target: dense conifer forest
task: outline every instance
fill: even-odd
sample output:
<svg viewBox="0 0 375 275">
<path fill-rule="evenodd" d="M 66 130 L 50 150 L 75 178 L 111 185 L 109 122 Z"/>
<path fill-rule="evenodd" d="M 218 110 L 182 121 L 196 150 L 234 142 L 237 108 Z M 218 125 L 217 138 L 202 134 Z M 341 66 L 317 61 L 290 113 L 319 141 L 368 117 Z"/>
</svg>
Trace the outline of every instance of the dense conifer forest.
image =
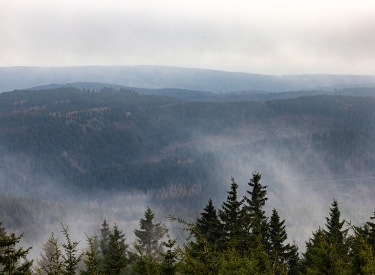
<svg viewBox="0 0 375 275">
<path fill-rule="evenodd" d="M 218 100 L 188 101 L 169 96 L 146 94 L 116 87 L 95 89 L 61 87 L 56 89 L 20 90 L 0 94 L 0 167 L 1 261 L 5 274 L 26 274 L 30 271 L 43 274 L 174 274 L 373 274 L 374 246 L 372 221 L 375 173 L 375 114 L 373 88 L 352 88 L 326 94 L 312 91 L 302 96 L 284 94 L 273 100 L 273 94 L 251 101 L 240 100 L 232 101 L 232 95 L 222 95 Z M 317 213 L 327 220 L 316 218 Z M 345 212 L 345 223 L 340 211 Z M 30 257 L 36 261 L 21 260 Z M 262 171 L 262 177 L 254 171 Z"/>
<path fill-rule="evenodd" d="M 35 262 L 26 257 L 32 247 L 25 249 L 17 246 L 23 236 L 18 236 L 13 233 L 7 233 L 6 228 L 0 227 L 0 266 L 2 274 L 177 274 L 373 274 L 375 270 L 374 236 L 375 223 L 371 222 L 372 217 L 362 226 L 357 226 L 342 218 L 337 200 L 333 200 L 326 217 L 325 225 L 316 229 L 305 243 L 305 252 L 300 253 L 295 243 L 288 243 L 285 221 L 278 213 L 277 209 L 273 208 L 271 215 L 267 216 L 264 209 L 268 200 L 267 187 L 261 183 L 261 174 L 254 173 L 248 184 L 248 189 L 245 195 L 238 193 L 238 185 L 233 178 L 225 200 L 217 210 L 210 199 L 194 222 L 188 222 L 181 218 L 172 216 L 167 217 L 173 222 L 179 223 L 189 235 L 183 245 L 176 245 L 176 240 L 171 238 L 168 227 L 154 220 L 155 214 L 149 206 L 139 222 L 139 228 L 134 230 L 135 239 L 134 243 L 129 243 L 121 228 L 115 223 L 111 226 L 105 219 L 101 225 L 100 235 L 86 235 L 86 247 L 82 252 L 77 248 L 80 241 L 72 240 L 68 227 L 61 223 L 61 228 L 64 238 L 62 242 L 52 234 L 46 239 L 39 257 Z"/>
</svg>

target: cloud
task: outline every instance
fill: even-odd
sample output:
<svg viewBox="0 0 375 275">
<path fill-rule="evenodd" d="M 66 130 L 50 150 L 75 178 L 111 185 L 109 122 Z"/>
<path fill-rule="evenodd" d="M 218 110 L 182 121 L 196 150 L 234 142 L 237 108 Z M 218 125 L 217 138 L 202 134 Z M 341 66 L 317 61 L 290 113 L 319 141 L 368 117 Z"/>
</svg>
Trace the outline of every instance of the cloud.
<svg viewBox="0 0 375 275">
<path fill-rule="evenodd" d="M 0 45 L 0 66 L 23 65 L 57 66 L 76 65 L 138 65 L 145 64 L 182 66 L 276 74 L 297 73 L 344 73 L 375 74 L 372 64 L 375 59 L 374 47 L 375 41 L 372 35 L 375 25 L 373 3 L 367 2 L 342 1 L 339 6 L 333 1 L 316 1 L 309 3 L 298 1 L 210 1 L 113 1 L 66 1 L 59 3 L 41 0 L 31 2 L 2 0 L 0 5 L 4 7 L 0 13 L 0 31 L 3 41 Z"/>
</svg>

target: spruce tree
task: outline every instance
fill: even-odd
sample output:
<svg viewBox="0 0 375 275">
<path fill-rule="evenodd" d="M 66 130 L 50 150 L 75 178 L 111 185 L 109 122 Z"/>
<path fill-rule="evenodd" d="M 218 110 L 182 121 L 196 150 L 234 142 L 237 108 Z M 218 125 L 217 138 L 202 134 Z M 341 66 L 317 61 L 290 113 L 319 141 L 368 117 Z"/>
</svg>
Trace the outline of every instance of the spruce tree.
<svg viewBox="0 0 375 275">
<path fill-rule="evenodd" d="M 309 240 L 306 244 L 306 251 L 303 255 L 303 258 L 301 264 L 301 274 L 326 274 L 339 275 L 350 274 L 349 272 L 348 263 L 343 260 L 340 256 L 336 246 L 329 243 L 325 233 L 322 229 L 318 229 Z"/>
<path fill-rule="evenodd" d="M 180 264 L 178 267 L 181 274 L 219 274 L 221 259 L 222 251 L 218 251 L 215 247 L 213 247 L 208 243 L 206 239 L 200 232 L 196 224 L 186 222 L 186 221 L 180 218 L 176 218 L 171 216 L 168 218 L 172 221 L 176 221 L 183 226 L 183 230 L 187 231 L 189 234 L 189 238 L 194 238 L 194 241 L 189 241 L 185 243 L 183 249 L 178 249 L 179 254 L 180 258 Z"/>
<path fill-rule="evenodd" d="M 271 262 L 271 266 L 274 274 L 285 274 L 287 267 L 287 263 L 289 259 L 291 251 L 291 248 L 289 244 L 283 244 L 287 239 L 287 235 L 284 224 L 285 220 L 280 221 L 280 218 L 276 209 L 274 208 L 270 219 L 269 228 L 269 245 L 268 254 Z"/>
<path fill-rule="evenodd" d="M 264 186 L 260 184 L 261 174 L 254 172 L 253 177 L 248 184 L 252 190 L 246 192 L 250 195 L 250 199 L 245 197 L 245 199 L 248 204 L 247 208 L 250 220 L 250 228 L 252 235 L 252 243 L 254 243 L 256 239 L 260 239 L 264 248 L 266 249 L 268 244 L 268 220 L 263 209 L 265 203 L 268 199 L 266 196 L 267 192 L 266 190 L 267 186 Z"/>
<path fill-rule="evenodd" d="M 65 268 L 61 250 L 57 239 L 55 238 L 53 232 L 52 234 L 43 245 L 43 253 L 41 253 L 41 258 L 37 260 L 37 268 L 38 274 L 45 275 L 57 275 L 65 273 Z"/>
<path fill-rule="evenodd" d="M 234 247 L 239 251 L 244 251 L 245 249 L 247 238 L 247 227 L 245 213 L 243 206 L 244 200 L 238 200 L 237 192 L 238 186 L 232 177 L 231 189 L 228 192 L 227 200 L 222 204 L 222 208 L 219 212 L 219 216 L 223 224 L 224 245 L 224 249 L 228 248 L 229 246 Z"/>
<path fill-rule="evenodd" d="M 103 257 L 104 257 L 107 255 L 108 251 L 109 233 L 109 226 L 105 219 L 102 224 L 102 228 L 100 229 L 101 233 L 100 243 L 100 247 Z"/>
<path fill-rule="evenodd" d="M 66 227 L 62 224 L 62 232 L 64 235 L 67 243 L 63 243 L 62 246 L 63 247 L 65 251 L 65 255 L 63 255 L 63 256 L 65 267 L 64 275 L 75 275 L 78 267 L 78 264 L 82 256 L 82 253 L 81 255 L 77 255 L 77 247 L 79 243 L 79 242 L 72 241 L 70 236 L 68 232 L 68 228 Z"/>
<path fill-rule="evenodd" d="M 7 236 L 5 229 L 1 227 L 2 223 L 0 222 L 0 274 L 13 275 L 19 275 L 24 274 L 26 275 L 31 274 L 31 269 L 33 262 L 26 259 L 26 257 L 29 252 L 31 247 L 24 250 L 22 247 L 17 249 L 15 246 L 19 243 L 23 236 L 22 234 L 18 237 L 13 233 Z"/>
<path fill-rule="evenodd" d="M 341 213 L 340 212 L 338 205 L 337 200 L 334 200 L 332 204 L 332 208 L 330 208 L 330 212 L 329 217 L 325 217 L 327 222 L 326 224 L 327 230 L 324 230 L 327 239 L 332 245 L 336 245 L 339 253 L 341 257 L 345 257 L 348 253 L 348 248 L 346 244 L 346 240 L 348 229 L 343 229 L 344 224 L 346 220 L 340 220 Z"/>
<path fill-rule="evenodd" d="M 210 198 L 208 203 L 204 209 L 203 208 L 204 212 L 200 213 L 200 218 L 197 219 L 196 224 L 197 228 L 199 232 L 207 241 L 211 247 L 215 248 L 219 244 L 223 237 L 223 229 L 219 219 L 215 208 L 211 199 Z"/>
<path fill-rule="evenodd" d="M 298 250 L 298 248 L 296 244 L 292 244 L 294 245 L 291 245 L 290 256 L 288 260 L 288 275 L 299 275 L 300 273 L 300 260 Z"/>
<path fill-rule="evenodd" d="M 177 274 L 178 268 L 177 263 L 176 265 L 177 259 L 178 254 L 175 248 L 174 250 L 173 248 L 176 242 L 176 240 L 172 240 L 168 234 L 168 239 L 165 243 L 164 241 L 163 244 L 166 248 L 166 252 L 161 254 L 163 258 L 163 260 L 161 264 L 161 274 L 166 275 L 172 275 Z"/>
<path fill-rule="evenodd" d="M 125 270 L 129 263 L 129 260 L 127 256 L 127 252 L 128 246 L 125 242 L 126 241 L 125 236 L 115 223 L 113 230 L 108 231 L 108 238 L 109 236 L 108 245 L 108 251 L 104 258 L 104 266 L 106 274 L 117 275 L 124 274 Z"/>
<path fill-rule="evenodd" d="M 166 232 L 164 228 L 162 227 L 160 223 L 153 223 L 154 215 L 153 211 L 148 207 L 145 213 L 145 217 L 140 220 L 140 230 L 134 230 L 134 233 L 137 238 L 137 242 L 140 250 L 146 254 L 154 257 L 158 257 L 163 251 L 163 245 L 160 241 L 164 236 Z"/>
</svg>

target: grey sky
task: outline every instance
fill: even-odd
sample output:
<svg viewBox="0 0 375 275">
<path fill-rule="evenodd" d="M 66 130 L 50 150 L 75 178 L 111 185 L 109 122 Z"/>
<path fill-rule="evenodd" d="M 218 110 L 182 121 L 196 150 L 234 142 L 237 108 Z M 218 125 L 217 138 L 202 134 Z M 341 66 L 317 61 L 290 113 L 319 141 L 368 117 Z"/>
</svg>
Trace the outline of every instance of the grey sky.
<svg viewBox="0 0 375 275">
<path fill-rule="evenodd" d="M 88 0 L 68 0 L 62 1 L 40 0 L 0 0 L 0 66 L 67 66 L 90 65 L 163 65 L 249 72 L 253 73 L 276 74 L 328 73 L 337 74 L 375 74 L 375 1 L 335 0 L 316 1 L 291 0 L 260 1 L 188 0 L 155 1 L 147 0 L 108 0 L 104 1 Z"/>
</svg>

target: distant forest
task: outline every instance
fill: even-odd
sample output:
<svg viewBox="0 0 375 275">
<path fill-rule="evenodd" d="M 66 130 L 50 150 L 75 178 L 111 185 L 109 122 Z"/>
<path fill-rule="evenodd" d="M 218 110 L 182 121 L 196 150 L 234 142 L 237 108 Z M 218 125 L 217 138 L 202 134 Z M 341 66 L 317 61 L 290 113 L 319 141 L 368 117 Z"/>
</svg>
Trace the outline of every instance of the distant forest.
<svg viewBox="0 0 375 275">
<path fill-rule="evenodd" d="M 257 101 L 225 102 L 186 102 L 169 97 L 150 95 L 140 95 L 132 91 L 106 88 L 96 91 L 79 90 L 74 88 L 61 88 L 56 90 L 18 91 L 0 94 L 0 148 L 2 152 L 0 162 L 3 178 L 2 191 L 15 183 L 20 183 L 31 192 L 37 190 L 38 182 L 49 179 L 82 191 L 86 194 L 103 189 L 144 191 L 169 187 L 178 183 L 189 189 L 195 184 L 208 193 L 221 177 L 215 177 L 215 171 L 226 171 L 237 174 L 238 162 L 263 171 L 270 156 L 285 164 L 298 170 L 306 177 L 317 179 L 321 176 L 336 177 L 374 174 L 375 98 L 365 97 L 322 95 L 261 102 Z M 28 171 L 24 174 L 13 171 L 21 163 L 27 165 Z"/>
</svg>

